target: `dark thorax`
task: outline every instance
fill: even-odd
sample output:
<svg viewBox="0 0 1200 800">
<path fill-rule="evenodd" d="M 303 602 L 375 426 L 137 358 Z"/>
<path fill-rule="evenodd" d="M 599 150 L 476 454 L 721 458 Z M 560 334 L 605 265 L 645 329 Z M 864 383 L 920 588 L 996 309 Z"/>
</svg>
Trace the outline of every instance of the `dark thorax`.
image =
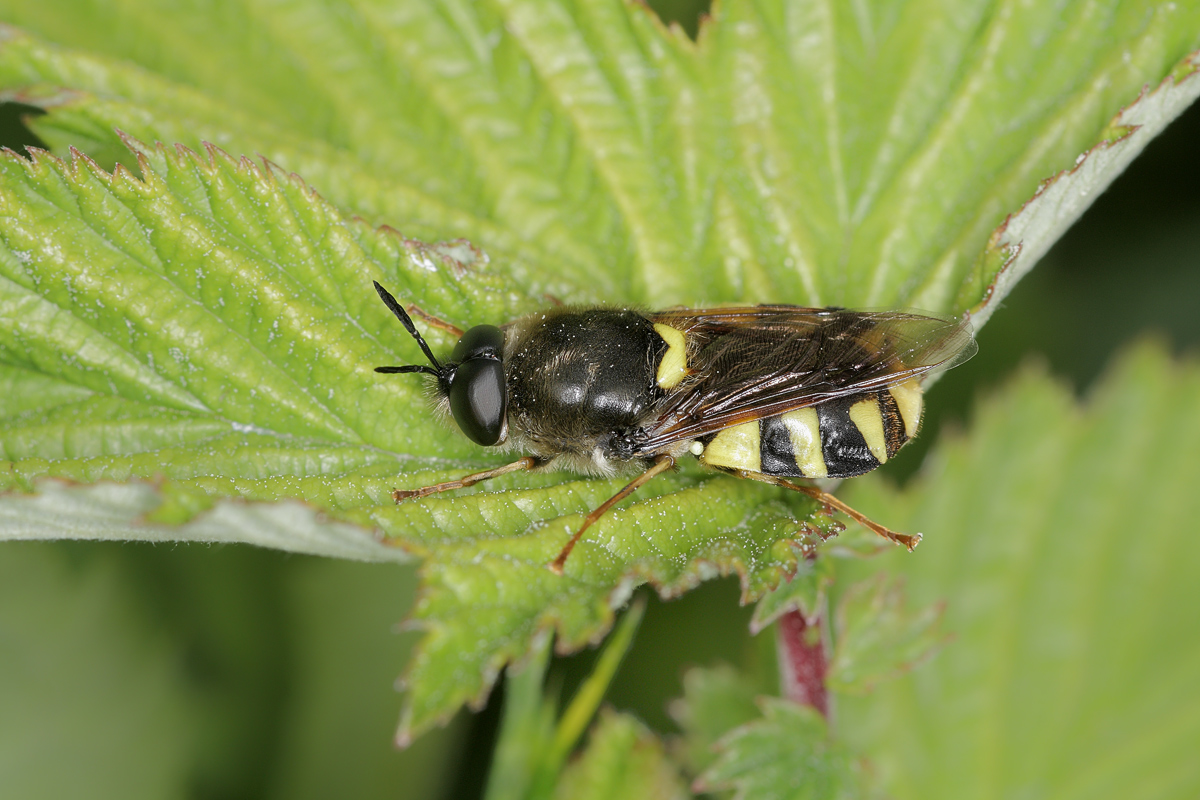
<svg viewBox="0 0 1200 800">
<path fill-rule="evenodd" d="M 592 461 L 595 468 L 605 472 L 620 463 L 642 458 L 634 455 L 642 429 L 654 418 L 656 405 L 665 394 L 655 381 L 655 370 L 668 346 L 648 318 L 635 311 L 626 309 L 566 308 L 541 312 L 513 322 L 506 332 L 506 368 L 510 433 L 534 454 L 546 456 L 562 454 Z"/>
</svg>

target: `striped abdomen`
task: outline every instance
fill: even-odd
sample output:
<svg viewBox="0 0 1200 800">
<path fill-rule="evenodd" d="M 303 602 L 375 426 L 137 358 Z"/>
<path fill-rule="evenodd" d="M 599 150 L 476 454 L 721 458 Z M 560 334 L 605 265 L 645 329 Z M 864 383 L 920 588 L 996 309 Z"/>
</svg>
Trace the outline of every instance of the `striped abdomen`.
<svg viewBox="0 0 1200 800">
<path fill-rule="evenodd" d="M 782 477 L 830 478 L 852 477 L 871 471 L 884 463 L 915 435 L 920 422 L 922 407 L 921 388 L 914 380 L 887 389 L 835 399 L 810 407 L 732 427 L 721 431 L 705 444 L 699 460 L 711 466 L 753 472 Z"/>
</svg>

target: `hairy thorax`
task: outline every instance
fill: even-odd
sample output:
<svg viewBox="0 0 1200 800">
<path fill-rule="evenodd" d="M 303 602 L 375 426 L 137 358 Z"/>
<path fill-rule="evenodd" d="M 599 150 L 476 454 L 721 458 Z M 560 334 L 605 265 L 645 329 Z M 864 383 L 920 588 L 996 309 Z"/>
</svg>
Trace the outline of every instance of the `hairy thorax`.
<svg viewBox="0 0 1200 800">
<path fill-rule="evenodd" d="M 506 376 L 508 395 L 509 432 L 534 454 L 561 454 L 594 461 L 598 470 L 609 471 L 605 462 L 629 460 L 638 435 L 654 415 L 654 409 L 663 392 L 655 382 L 655 369 L 667 346 L 646 317 L 632 310 L 564 308 L 532 315 L 514 322 L 507 332 Z"/>
</svg>

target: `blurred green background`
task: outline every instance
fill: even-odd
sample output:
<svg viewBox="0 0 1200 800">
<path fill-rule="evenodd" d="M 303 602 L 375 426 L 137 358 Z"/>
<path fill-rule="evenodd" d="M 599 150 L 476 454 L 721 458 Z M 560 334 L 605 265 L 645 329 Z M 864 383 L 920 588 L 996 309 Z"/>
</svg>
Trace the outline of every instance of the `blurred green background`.
<svg viewBox="0 0 1200 800">
<path fill-rule="evenodd" d="M 465 715 L 401 753 L 390 745 L 401 702 L 394 685 L 416 635 L 396 629 L 414 598 L 414 569 L 331 561 L 238 547 L 9 543 L 0 560 L 0 772 L 28 782 L 23 797 L 176 797 L 179 772 L 195 776 L 185 795 L 197 798 L 286 797 L 473 797 L 482 791 L 502 686 L 482 714 Z M 923 438 L 886 468 L 897 482 L 910 476 L 947 426 L 969 426 L 973 401 L 1003 382 L 1024 359 L 1042 359 L 1082 395 L 1123 344 L 1149 334 L 1164 337 L 1176 352 L 1193 351 L 1200 338 L 1200 157 L 1200 107 L 1193 107 L 1150 146 L 1016 289 L 979 335 L 980 355 L 944 378 L 932 394 Z M 727 661 L 743 666 L 763 657 L 763 646 L 745 632 L 751 609 L 738 607 L 736 581 L 714 581 L 672 603 L 652 600 L 642 629 L 609 697 L 614 705 L 631 710 L 657 730 L 673 730 L 664 706 L 678 693 L 685 668 Z M 565 693 L 586 672 L 594 653 L 557 661 L 550 680 Z M 20 108 L 4 107 L 2 141 L 11 148 L 36 142 L 18 124 Z M 666 17 L 686 18 L 694 3 L 663 4 Z"/>
</svg>

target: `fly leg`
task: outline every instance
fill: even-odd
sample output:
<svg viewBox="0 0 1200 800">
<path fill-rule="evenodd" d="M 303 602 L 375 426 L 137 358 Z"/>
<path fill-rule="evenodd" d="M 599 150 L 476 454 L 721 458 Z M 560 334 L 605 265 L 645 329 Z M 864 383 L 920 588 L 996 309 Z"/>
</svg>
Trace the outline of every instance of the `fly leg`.
<svg viewBox="0 0 1200 800">
<path fill-rule="evenodd" d="M 567 559 L 584 532 L 614 506 L 653 478 L 675 466 L 675 460 L 672 456 L 665 454 L 659 456 L 653 465 L 590 513 L 559 554 L 549 566 L 551 571 L 561 575 Z"/>
<path fill-rule="evenodd" d="M 526 456 L 512 463 L 499 467 L 465 476 L 459 479 L 411 490 L 394 490 L 391 495 L 397 503 L 407 499 L 424 497 L 436 493 L 468 487 L 493 478 L 513 472 L 532 470 L 547 463 L 545 460 L 530 456 Z"/>
<path fill-rule="evenodd" d="M 830 494 L 812 486 L 800 485 L 778 477 L 742 470 L 732 470 L 734 475 L 778 486 L 803 493 L 814 499 L 829 511 L 840 511 L 883 538 L 906 547 L 911 553 L 920 542 L 922 538 L 921 534 L 910 535 L 895 532 L 875 522 Z"/>
</svg>

